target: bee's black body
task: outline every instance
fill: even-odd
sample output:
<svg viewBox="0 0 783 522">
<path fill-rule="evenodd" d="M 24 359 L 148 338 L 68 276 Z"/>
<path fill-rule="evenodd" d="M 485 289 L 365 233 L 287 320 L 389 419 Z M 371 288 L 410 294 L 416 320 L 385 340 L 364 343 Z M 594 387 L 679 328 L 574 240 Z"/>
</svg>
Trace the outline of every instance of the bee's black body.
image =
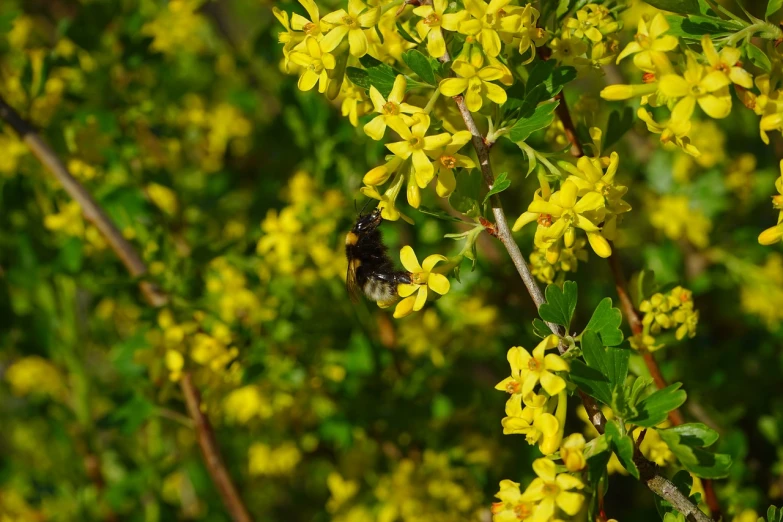
<svg viewBox="0 0 783 522">
<path fill-rule="evenodd" d="M 369 299 L 379 302 L 391 302 L 397 294 L 397 285 L 401 283 L 411 283 L 410 272 L 396 270 L 392 261 L 387 254 L 387 249 L 382 240 L 381 232 L 378 228 L 382 220 L 380 209 L 375 209 L 373 212 L 359 216 L 355 225 L 346 237 L 346 256 L 348 260 L 348 269 L 346 285 L 352 299 L 356 300 L 360 291 L 364 293 Z"/>
</svg>

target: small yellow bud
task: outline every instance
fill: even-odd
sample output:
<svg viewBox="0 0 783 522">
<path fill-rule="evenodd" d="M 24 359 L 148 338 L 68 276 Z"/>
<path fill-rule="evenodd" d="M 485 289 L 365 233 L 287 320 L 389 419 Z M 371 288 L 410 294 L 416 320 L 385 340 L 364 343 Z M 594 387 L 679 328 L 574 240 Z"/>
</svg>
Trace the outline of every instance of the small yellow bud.
<svg viewBox="0 0 783 522">
<path fill-rule="evenodd" d="M 783 239 L 783 225 L 777 225 L 767 229 L 760 234 L 758 238 L 758 242 L 762 245 L 771 245 L 776 243 Z"/>
</svg>

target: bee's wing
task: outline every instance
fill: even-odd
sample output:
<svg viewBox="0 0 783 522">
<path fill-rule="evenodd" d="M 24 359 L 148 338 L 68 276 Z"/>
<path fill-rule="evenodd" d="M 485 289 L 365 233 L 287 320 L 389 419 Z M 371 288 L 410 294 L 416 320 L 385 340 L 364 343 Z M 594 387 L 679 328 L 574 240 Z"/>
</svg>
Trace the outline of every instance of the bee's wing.
<svg viewBox="0 0 783 522">
<path fill-rule="evenodd" d="M 351 301 L 355 303 L 359 301 L 361 290 L 359 287 L 357 280 L 356 275 L 355 263 L 351 260 L 349 260 L 346 281 L 346 288 L 350 297 Z"/>
</svg>

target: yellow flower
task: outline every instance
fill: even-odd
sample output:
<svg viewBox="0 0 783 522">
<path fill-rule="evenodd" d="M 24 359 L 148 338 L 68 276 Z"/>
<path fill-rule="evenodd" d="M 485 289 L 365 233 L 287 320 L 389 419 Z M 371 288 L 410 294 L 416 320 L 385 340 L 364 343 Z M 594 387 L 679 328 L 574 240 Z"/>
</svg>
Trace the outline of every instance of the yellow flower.
<svg viewBox="0 0 783 522">
<path fill-rule="evenodd" d="M 660 198 L 655 204 L 650 213 L 650 221 L 653 226 L 663 231 L 666 236 L 673 240 L 685 237 L 695 246 L 703 248 L 709 244 L 709 235 L 712 225 L 709 219 L 698 210 L 690 208 L 690 202 L 687 196 L 679 195 L 668 195 Z"/>
<path fill-rule="evenodd" d="M 778 194 L 772 197 L 773 208 L 781 211 L 778 216 L 777 225 L 769 228 L 761 233 L 758 238 L 759 243 L 763 245 L 770 245 L 779 242 L 783 237 L 783 161 L 780 162 L 781 176 L 776 180 L 775 184 Z"/>
<path fill-rule="evenodd" d="M 566 247 L 571 247 L 575 240 L 575 227 L 583 229 L 587 233 L 588 241 L 595 252 L 601 257 L 607 258 L 611 253 L 611 248 L 607 240 L 601 235 L 599 227 L 585 215 L 589 213 L 602 217 L 598 211 L 604 209 L 605 203 L 602 195 L 591 191 L 578 200 L 578 186 L 572 180 L 566 180 L 562 185 L 560 191 L 553 193 L 549 201 L 535 200 L 528 206 L 528 211 L 546 215 L 556 218 L 549 227 L 545 228 L 542 234 L 543 241 L 551 243 L 564 238 Z"/>
<path fill-rule="evenodd" d="M 678 44 L 677 38 L 671 35 L 664 35 L 670 28 L 663 14 L 658 13 L 652 20 L 649 27 L 644 19 L 639 20 L 635 41 L 628 44 L 617 58 L 617 63 L 629 55 L 634 55 L 634 64 L 637 68 L 649 72 L 656 72 L 656 60 L 666 59 L 665 52 L 675 49 Z"/>
<path fill-rule="evenodd" d="M 365 93 L 363 89 L 359 88 L 349 81 L 344 81 L 341 88 L 343 96 L 341 106 L 341 112 L 343 117 L 347 116 L 351 124 L 356 128 L 359 123 L 358 118 L 368 113 L 373 107 L 372 103 Z"/>
<path fill-rule="evenodd" d="M 299 50 L 293 50 L 290 54 L 290 60 L 304 68 L 298 82 L 299 89 L 303 91 L 309 91 L 318 83 L 319 92 L 323 93 L 326 92 L 329 80 L 328 71 L 334 69 L 336 64 L 334 56 L 329 53 L 324 51 L 315 38 L 309 36 L 305 38 L 304 45 L 306 52 Z"/>
<path fill-rule="evenodd" d="M 290 25 L 291 29 L 304 32 L 305 34 L 316 38 L 322 34 L 320 21 L 319 10 L 314 0 L 298 0 L 300 4 L 304 7 L 310 17 L 310 20 L 296 13 L 292 13 Z"/>
<path fill-rule="evenodd" d="M 552 58 L 565 65 L 569 65 L 577 67 L 583 67 L 589 65 L 589 60 L 584 57 L 587 47 L 587 43 L 579 38 L 575 38 L 565 29 L 560 37 L 554 38 L 549 45 L 552 51 Z"/>
<path fill-rule="evenodd" d="M 672 327 L 672 319 L 670 315 L 671 309 L 671 303 L 662 293 L 656 293 L 647 300 L 643 300 L 638 309 L 645 314 L 642 320 L 642 324 L 646 327 L 649 327 L 653 334 L 660 332 L 661 328 L 666 329 Z"/>
<path fill-rule="evenodd" d="M 413 124 L 410 128 L 400 120 L 395 119 L 389 120 L 388 124 L 399 134 L 403 141 L 386 144 L 387 148 L 394 154 L 404 160 L 411 158 L 417 184 L 425 188 L 434 175 L 434 167 L 427 156 L 426 152 L 434 152 L 450 143 L 452 136 L 448 133 L 442 133 L 431 136 L 425 136 L 430 126 L 430 116 L 421 112 L 412 116 Z M 411 201 L 409 196 L 409 202 L 415 207 L 419 206 Z"/>
<path fill-rule="evenodd" d="M 525 407 L 519 416 L 507 416 L 502 419 L 503 434 L 507 435 L 516 434 L 522 434 L 526 436 L 526 440 L 530 445 L 538 444 L 541 452 L 546 455 L 551 454 L 558 450 L 561 442 L 564 425 L 564 416 L 562 421 L 553 414 L 546 412 L 543 404 L 539 406 L 535 405 Z M 557 396 L 559 413 L 564 413 L 566 400 L 564 391 Z M 535 395 L 533 401 L 538 402 L 546 401 L 546 397 Z"/>
<path fill-rule="evenodd" d="M 727 76 L 731 82 L 747 89 L 753 88 L 753 78 L 750 73 L 738 65 L 741 58 L 741 52 L 739 49 L 727 46 L 723 48 L 719 55 L 716 51 L 710 36 L 705 34 L 702 38 L 701 42 L 704 54 L 708 61 L 712 70 L 721 72 Z"/>
<path fill-rule="evenodd" d="M 758 514 L 752 509 L 747 508 L 743 510 L 737 514 L 733 517 L 731 522 L 756 522 L 759 518 Z"/>
<path fill-rule="evenodd" d="M 331 513 L 335 513 L 344 503 L 355 495 L 359 489 L 359 485 L 356 481 L 344 479 L 338 472 L 331 472 L 327 478 L 327 484 L 330 494 L 330 498 L 327 504 L 327 510 Z"/>
<path fill-rule="evenodd" d="M 48 360 L 38 356 L 29 356 L 20 359 L 11 364 L 5 373 L 5 378 L 8 382 L 13 393 L 18 396 L 24 396 L 32 394 L 39 394 L 48 395 L 54 399 L 63 398 L 66 391 L 65 384 L 58 368 Z"/>
<path fill-rule="evenodd" d="M 576 472 L 582 470 L 586 465 L 586 459 L 583 452 L 586 444 L 584 436 L 580 433 L 574 433 L 565 438 L 562 443 L 560 449 L 560 457 L 569 472 Z"/>
<path fill-rule="evenodd" d="M 375 111 L 380 114 L 364 126 L 364 131 L 368 136 L 377 141 L 382 139 L 387 127 L 392 121 L 397 120 L 401 121 L 405 126 L 409 126 L 414 123 L 411 117 L 406 115 L 421 112 L 421 109 L 403 102 L 407 85 L 407 81 L 403 75 L 398 75 L 395 79 L 392 90 L 387 100 L 384 98 L 375 86 L 371 86 L 369 91 L 371 100 Z"/>
<path fill-rule="evenodd" d="M 639 96 L 644 96 L 652 94 L 656 92 L 658 88 L 658 84 L 654 82 L 653 83 L 649 83 L 630 85 L 620 84 L 610 85 L 604 88 L 600 93 L 601 98 L 610 101 L 619 101 L 628 99 Z"/>
<path fill-rule="evenodd" d="M 416 31 L 421 39 L 427 38 L 427 50 L 431 57 L 438 58 L 442 57 L 446 52 L 446 46 L 442 30 L 456 31 L 460 22 L 468 15 L 467 11 L 461 11 L 457 13 L 449 14 L 443 14 L 448 6 L 448 0 L 434 0 L 431 5 L 424 5 L 417 7 L 413 10 L 414 14 L 423 18 L 416 25 Z"/>
<path fill-rule="evenodd" d="M 492 517 L 493 522 L 516 522 L 527 519 L 533 514 L 535 508 L 533 502 L 523 502 L 521 499 L 522 495 L 519 488 L 519 484 L 510 480 L 502 480 L 499 484 L 499 492 L 495 495 L 500 501 L 492 504 L 491 509 Z"/>
<path fill-rule="evenodd" d="M 176 194 L 169 188 L 156 183 L 149 183 L 146 187 L 146 192 L 148 196 L 153 203 L 167 214 L 171 216 L 177 213 L 178 205 Z"/>
<path fill-rule="evenodd" d="M 661 77 L 659 89 L 662 94 L 671 98 L 680 99 L 672 112 L 678 111 L 682 118 L 690 118 L 696 103 L 711 117 L 716 119 L 725 118 L 731 111 L 731 98 L 728 88 L 730 81 L 728 76 L 721 71 L 715 70 L 711 71 L 697 61 L 695 57 L 689 54 L 686 63 L 686 69 L 682 76 L 673 73 L 665 74 Z"/>
<path fill-rule="evenodd" d="M 506 33 L 506 36 L 512 36 L 519 24 L 520 20 L 518 15 L 509 15 L 502 9 L 512 2 L 509 0 L 491 0 L 489 4 L 481 0 L 465 0 L 464 4 L 472 19 L 460 22 L 458 31 L 463 34 L 475 37 L 488 56 L 495 57 L 500 54 L 501 46 L 501 40 L 499 32 Z"/>
<path fill-rule="evenodd" d="M 348 0 L 348 11 L 341 9 L 324 16 L 321 20 L 332 27 L 321 41 L 322 49 L 328 53 L 335 49 L 347 35 L 349 43 L 351 56 L 362 57 L 367 53 L 368 41 L 363 29 L 370 29 L 378 23 L 381 12 L 380 7 L 369 8 L 360 0 Z"/>
<path fill-rule="evenodd" d="M 524 8 L 508 8 L 513 14 L 519 14 L 519 24 L 514 33 L 514 39 L 519 38 L 518 51 L 521 56 L 524 56 L 527 51 L 531 50 L 530 56 L 527 60 L 523 60 L 522 64 L 528 63 L 534 59 L 535 55 L 535 47 L 543 45 L 546 40 L 546 31 L 542 28 L 537 27 L 537 23 L 540 13 L 531 4 L 527 4 Z"/>
<path fill-rule="evenodd" d="M 441 197 L 447 197 L 453 192 L 456 187 L 456 181 L 453 170 L 458 167 L 467 169 L 471 169 L 475 167 L 473 160 L 466 156 L 457 153 L 472 137 L 470 131 L 460 131 L 452 135 L 450 143 L 439 149 L 432 151 L 427 151 L 427 155 L 433 160 L 434 176 L 437 176 L 436 192 Z M 417 182 L 421 183 L 425 179 L 417 176 Z M 427 184 L 419 184 L 419 188 L 425 188 Z"/>
<path fill-rule="evenodd" d="M 461 59 L 453 61 L 452 70 L 457 74 L 458 78 L 448 78 L 441 81 L 440 86 L 441 93 L 445 96 L 456 96 L 465 92 L 465 99 L 468 109 L 472 112 L 480 111 L 485 98 L 499 105 L 504 104 L 508 98 L 505 90 L 490 81 L 501 79 L 505 74 L 502 68 L 491 65 L 481 68 L 482 63 L 477 66 Z"/>
<path fill-rule="evenodd" d="M 647 429 L 645 437 L 640 446 L 640 450 L 645 457 L 659 466 L 665 466 L 676 461 L 676 459 L 674 455 L 655 429 Z M 633 433 L 634 440 L 637 440 L 643 428 L 636 428 Z M 668 422 L 664 422 L 657 427 L 664 427 L 668 426 Z"/>
<path fill-rule="evenodd" d="M 179 351 L 172 349 L 166 350 L 165 359 L 165 363 L 166 367 L 169 371 L 169 377 L 171 381 L 176 382 L 180 379 L 185 362 L 184 357 Z"/>
<path fill-rule="evenodd" d="M 250 475 L 264 475 L 268 476 L 281 475 L 288 475 L 292 473 L 301 460 L 302 456 L 301 452 L 293 442 L 284 442 L 279 447 L 274 448 L 262 443 L 253 443 L 248 450 L 249 470 Z"/>
<path fill-rule="evenodd" d="M 440 255 L 432 255 L 425 258 L 424 263 L 420 265 L 413 249 L 406 245 L 401 250 L 400 259 L 405 269 L 411 273 L 411 284 L 398 284 L 398 293 L 404 299 L 397 304 L 394 314 L 395 318 L 405 317 L 411 313 L 422 309 L 428 297 L 428 290 L 431 290 L 437 294 L 444 295 L 450 290 L 450 284 L 448 278 L 442 274 L 433 272 L 435 265 L 442 261 L 447 261 L 447 257 Z"/>
<path fill-rule="evenodd" d="M 566 473 L 557 474 L 555 463 L 547 458 L 538 458 L 533 463 L 533 469 L 537 476 L 526 489 L 521 498 L 524 501 L 537 503 L 535 514 L 535 520 L 549 520 L 554 517 L 556 506 L 570 516 L 574 516 L 581 508 L 584 501 L 584 495 L 571 490 L 578 489 L 583 489 L 584 485 L 580 479 Z"/>
<path fill-rule="evenodd" d="M 396 200 L 405 179 L 404 175 L 398 173 L 392 182 L 387 188 L 382 196 L 374 186 L 365 186 L 359 191 L 366 196 L 380 201 L 377 208 L 381 209 L 381 214 L 384 220 L 395 221 L 401 218 L 410 224 L 413 224 L 413 220 L 409 217 L 401 213 L 396 207 Z"/>
<path fill-rule="evenodd" d="M 679 147 L 685 152 L 690 155 L 696 157 L 700 156 L 700 151 L 691 143 L 690 139 L 687 135 L 691 128 L 691 124 L 690 117 L 692 113 L 692 105 L 678 103 L 674 108 L 668 121 L 663 124 L 656 122 L 653 118 L 651 113 L 641 106 L 637 111 L 637 116 L 646 123 L 648 130 L 656 134 L 661 134 L 660 142 L 664 144 L 669 143 L 673 143 Z"/>
<path fill-rule="evenodd" d="M 520 400 L 531 393 L 536 385 L 540 382 L 543 389 L 551 396 L 556 395 L 565 388 L 565 380 L 551 372 L 556 371 L 569 371 L 568 363 L 558 354 L 545 354 L 546 350 L 554 348 L 559 344 L 559 338 L 553 334 L 542 340 L 533 351 L 532 356 L 524 347 L 513 347 L 507 352 L 507 359 L 511 368 L 511 375 L 496 385 L 495 389 L 508 391 L 512 396 L 508 403 L 515 402 L 514 410 L 521 411 Z"/>
</svg>

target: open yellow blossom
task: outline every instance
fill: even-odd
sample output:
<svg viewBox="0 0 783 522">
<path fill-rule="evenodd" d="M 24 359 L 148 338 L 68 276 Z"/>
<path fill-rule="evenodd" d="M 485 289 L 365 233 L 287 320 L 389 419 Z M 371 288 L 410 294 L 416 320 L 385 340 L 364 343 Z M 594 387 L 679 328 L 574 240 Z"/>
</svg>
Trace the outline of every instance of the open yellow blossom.
<svg viewBox="0 0 783 522">
<path fill-rule="evenodd" d="M 384 98 L 375 86 L 371 86 L 369 93 L 374 109 L 379 115 L 369 122 L 364 127 L 364 131 L 368 136 L 377 141 L 382 139 L 389 123 L 394 120 L 401 120 L 405 126 L 409 126 L 413 124 L 413 120 L 407 115 L 422 111 L 421 109 L 412 105 L 403 102 L 407 85 L 407 81 L 403 75 L 397 75 L 394 82 L 392 89 L 387 99 Z"/>
<path fill-rule="evenodd" d="M 634 65 L 638 68 L 647 72 L 656 72 L 656 60 L 666 59 L 665 52 L 675 49 L 678 44 L 677 37 L 665 34 L 670 27 L 662 13 L 657 13 L 649 24 L 643 19 L 639 20 L 635 41 L 628 44 L 616 59 L 618 63 L 627 56 L 634 55 Z"/>
<path fill-rule="evenodd" d="M 516 398 L 520 402 L 522 397 L 529 394 L 539 382 L 544 390 L 551 396 L 556 395 L 565 388 L 565 380 L 551 372 L 556 371 L 569 371 L 569 365 L 559 354 L 545 354 L 546 350 L 554 348 L 559 344 L 559 338 L 555 335 L 550 335 L 539 343 L 533 351 L 532 355 L 523 347 L 512 347 L 506 355 L 511 368 L 511 376 L 506 378 L 494 387 L 499 390 L 504 390 L 512 394 L 512 399 Z"/>
<path fill-rule="evenodd" d="M 321 29 L 319 10 L 314 0 L 298 0 L 300 4 L 304 7 L 310 17 L 310 20 L 296 13 L 291 13 L 291 28 L 296 31 L 301 31 L 310 36 L 318 37 L 322 34 Z"/>
<path fill-rule="evenodd" d="M 731 109 L 731 98 L 728 88 L 730 82 L 729 78 L 724 72 L 717 70 L 710 70 L 698 62 L 694 56 L 689 55 L 686 64 L 686 69 L 682 76 L 672 73 L 666 74 L 661 77 L 659 89 L 662 94 L 671 98 L 680 99 L 675 107 L 685 119 L 690 117 L 696 102 L 710 117 L 718 119 L 727 117 Z"/>
<path fill-rule="evenodd" d="M 747 89 L 753 88 L 753 78 L 751 74 L 740 66 L 741 51 L 736 48 L 727 46 L 722 49 L 720 53 L 716 51 L 710 36 L 705 34 L 702 38 L 701 42 L 704 54 L 708 61 L 712 70 L 721 72 L 727 76 L 731 82 Z"/>
<path fill-rule="evenodd" d="M 511 3 L 511 0 L 491 0 L 488 4 L 481 0 L 464 0 L 465 9 L 469 12 L 471 19 L 460 22 L 458 31 L 463 34 L 475 37 L 488 56 L 495 57 L 500 54 L 501 46 L 501 38 L 499 32 L 511 35 L 516 31 L 520 20 L 518 15 L 510 15 L 503 11 L 504 7 Z"/>
<path fill-rule="evenodd" d="M 434 168 L 425 152 L 434 152 L 450 143 L 452 137 L 448 132 L 430 136 L 426 136 L 431 121 L 429 115 L 422 113 L 417 113 L 412 117 L 413 125 L 409 128 L 402 120 L 394 119 L 388 121 L 389 125 L 399 134 L 403 141 L 386 144 L 387 148 L 394 154 L 404 160 L 411 158 L 414 172 L 419 186 L 426 187 L 434 175 Z"/>
<path fill-rule="evenodd" d="M 471 158 L 457 153 L 467 142 L 471 140 L 472 134 L 468 131 L 460 131 L 452 135 L 451 143 L 437 150 L 427 152 L 427 155 L 433 160 L 434 174 L 437 178 L 436 191 L 440 197 L 447 197 L 453 192 L 456 187 L 456 181 L 453 170 L 458 167 L 469 169 L 475 168 L 475 164 Z M 425 179 L 417 177 L 417 182 L 421 182 Z M 426 183 L 423 185 L 419 185 L 421 189 L 426 187 Z"/>
<path fill-rule="evenodd" d="M 645 122 L 649 131 L 656 134 L 661 134 L 660 142 L 664 144 L 671 143 L 676 145 L 689 155 L 696 157 L 700 155 L 700 151 L 691 143 L 690 139 L 687 135 L 691 128 L 691 124 L 690 117 L 692 113 L 692 105 L 679 103 L 674 108 L 668 121 L 662 124 L 655 121 L 651 113 L 642 107 L 638 108 L 637 115 L 641 120 Z"/>
<path fill-rule="evenodd" d="M 497 85 L 490 82 L 501 79 L 505 73 L 502 68 L 491 65 L 479 68 L 464 60 L 455 60 L 451 68 L 459 77 L 441 80 L 440 87 L 441 93 L 446 96 L 456 96 L 465 92 L 465 101 L 469 110 L 474 113 L 480 110 L 486 98 L 499 105 L 505 104 L 507 97 L 506 91 Z"/>
<path fill-rule="evenodd" d="M 710 220 L 699 210 L 691 207 L 690 201 L 686 195 L 668 195 L 662 197 L 651 207 L 650 222 L 654 227 L 663 231 L 666 236 L 673 240 L 677 240 L 685 236 L 695 247 L 704 248 L 709 244 L 709 233 L 712 227 Z"/>
<path fill-rule="evenodd" d="M 564 237 L 566 247 L 571 247 L 575 240 L 575 227 L 583 229 L 587 234 L 588 240 L 595 253 L 605 258 L 611 254 L 611 248 L 607 240 L 601 235 L 599 227 L 586 216 L 587 212 L 593 215 L 605 206 L 604 197 L 596 192 L 590 192 L 577 200 L 578 188 L 574 181 L 566 180 L 562 185 L 560 190 L 552 195 L 549 201 L 535 200 L 528 206 L 528 211 L 548 215 L 555 219 L 544 231 L 542 236 L 545 241 L 552 242 Z"/>
<path fill-rule="evenodd" d="M 759 243 L 763 245 L 770 245 L 779 242 L 783 237 L 783 161 L 780 162 L 781 174 L 777 179 L 775 184 L 778 194 L 772 197 L 773 208 L 779 210 L 778 220 L 776 225 L 767 229 L 760 234 L 758 238 Z"/>
<path fill-rule="evenodd" d="M 536 510 L 536 520 L 550 520 L 555 514 L 556 506 L 571 517 L 580 511 L 584 501 L 584 495 L 571 490 L 583 489 L 584 485 L 580 479 L 566 473 L 557 474 L 555 463 L 547 458 L 538 458 L 533 463 L 533 469 L 538 477 L 531 482 L 521 497 L 522 501 L 530 501 L 538 504 Z"/>
<path fill-rule="evenodd" d="M 381 216 L 386 220 L 395 221 L 401 218 L 410 224 L 413 224 L 413 220 L 399 211 L 396 207 L 396 200 L 406 177 L 399 172 L 391 184 L 387 187 L 386 191 L 382 194 L 373 186 L 366 186 L 361 189 L 361 193 L 368 197 L 380 201 L 377 208 L 381 209 Z"/>
<path fill-rule="evenodd" d="M 447 261 L 447 257 L 440 255 L 432 255 L 425 258 L 424 263 L 420 265 L 413 249 L 406 245 L 401 249 L 400 258 L 403 265 L 411 274 L 411 284 L 398 284 L 398 293 L 404 299 L 397 304 L 394 314 L 395 318 L 405 317 L 411 313 L 422 309 L 427 299 L 429 290 L 441 295 L 446 294 L 450 288 L 449 280 L 442 274 L 433 272 L 435 265 L 442 261 Z"/>
<path fill-rule="evenodd" d="M 538 444 L 541 452 L 546 455 L 554 453 L 558 448 L 561 442 L 563 425 L 556 416 L 546 412 L 544 408 L 527 406 L 518 417 L 510 416 L 504 417 L 501 422 L 504 435 L 522 434 L 526 436 L 526 440 L 530 445 Z"/>
<path fill-rule="evenodd" d="M 329 53 L 324 51 L 314 37 L 309 36 L 305 38 L 304 45 L 305 52 L 298 49 L 292 51 L 289 56 L 291 61 L 303 67 L 302 73 L 299 79 L 298 86 L 301 91 L 310 91 L 318 82 L 318 90 L 322 93 L 326 92 L 329 80 L 328 71 L 334 69 L 336 64 L 334 56 Z"/>
<path fill-rule="evenodd" d="M 413 13 L 423 18 L 416 25 L 416 31 L 421 39 L 427 38 L 427 50 L 431 57 L 438 58 L 442 57 L 446 52 L 446 46 L 443 33 L 444 29 L 448 31 L 457 31 L 459 24 L 467 15 L 467 11 L 461 11 L 457 13 L 448 14 L 444 14 L 448 6 L 448 0 L 434 0 L 431 5 L 424 5 L 414 8 Z"/>
<path fill-rule="evenodd" d="M 519 55 L 524 56 L 531 49 L 530 57 L 522 61 L 522 65 L 528 63 L 535 58 L 535 47 L 543 45 L 547 38 L 547 33 L 543 28 L 537 27 L 537 22 L 540 15 L 539 11 L 530 4 L 528 4 L 523 7 L 514 8 L 509 6 L 508 11 L 519 16 L 519 24 L 514 33 L 514 40 L 519 39 L 518 48 Z"/>
<path fill-rule="evenodd" d="M 381 12 L 380 7 L 369 8 L 360 0 L 348 0 L 348 11 L 341 9 L 324 16 L 321 21 L 333 26 L 321 41 L 322 48 L 327 52 L 334 50 L 343 40 L 347 34 L 350 48 L 350 54 L 355 57 L 362 57 L 367 53 L 368 45 L 368 40 L 364 30 L 374 27 L 379 21 Z"/>
<path fill-rule="evenodd" d="M 493 515 L 492 522 L 516 522 L 527 519 L 534 513 L 535 507 L 532 502 L 523 502 L 521 498 L 522 494 L 519 488 L 520 484 L 509 480 L 502 480 L 499 484 L 499 492 L 495 495 L 500 501 L 492 504 L 491 511 Z"/>
<path fill-rule="evenodd" d="M 586 443 L 584 436 L 580 433 L 573 433 L 564 439 L 560 448 L 560 457 L 569 472 L 576 472 L 582 470 L 586 465 L 586 459 L 584 455 L 584 450 Z"/>
</svg>

